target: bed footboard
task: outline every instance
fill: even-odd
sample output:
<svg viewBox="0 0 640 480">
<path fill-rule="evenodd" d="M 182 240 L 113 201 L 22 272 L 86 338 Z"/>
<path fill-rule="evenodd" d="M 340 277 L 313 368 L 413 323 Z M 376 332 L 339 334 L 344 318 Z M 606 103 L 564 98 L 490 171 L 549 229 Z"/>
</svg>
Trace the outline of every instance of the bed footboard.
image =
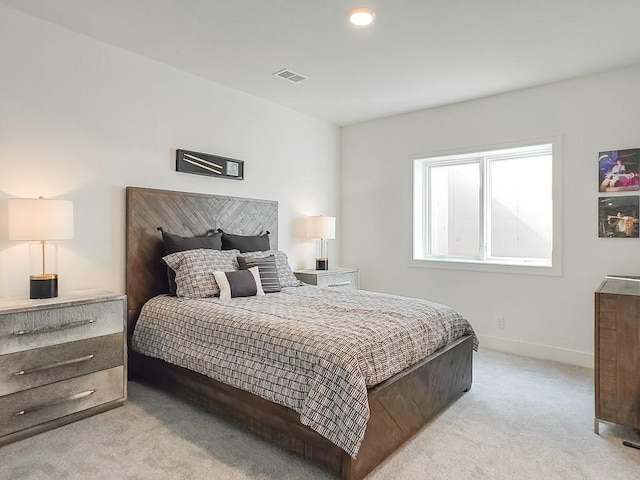
<svg viewBox="0 0 640 480">
<path fill-rule="evenodd" d="M 343 451 L 342 472 L 342 480 L 358 480 L 363 478 L 403 444 L 417 433 L 439 413 L 470 389 L 472 381 L 472 352 L 473 340 L 471 336 L 465 336 L 442 348 L 420 363 L 369 390 L 369 401 L 371 414 L 359 453 L 355 460 Z"/>
<path fill-rule="evenodd" d="M 353 459 L 345 452 L 300 422 L 298 413 L 288 408 L 268 401 L 250 393 L 211 379 L 203 375 L 163 361 L 131 352 L 129 359 L 130 370 L 137 378 L 178 394 L 241 425 L 264 438 L 327 468 L 340 476 L 344 480 L 361 480 L 438 414 L 470 388 L 472 380 L 472 336 L 465 336 L 442 348 L 421 362 L 369 390 L 369 400 L 371 413 L 364 439 L 357 458 Z"/>
</svg>

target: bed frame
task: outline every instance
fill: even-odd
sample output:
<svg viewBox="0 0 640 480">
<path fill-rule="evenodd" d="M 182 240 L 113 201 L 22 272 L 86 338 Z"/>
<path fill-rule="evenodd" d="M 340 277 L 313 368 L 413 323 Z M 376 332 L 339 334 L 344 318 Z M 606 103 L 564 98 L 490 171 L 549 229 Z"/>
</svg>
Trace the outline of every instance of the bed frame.
<svg viewBox="0 0 640 480">
<path fill-rule="evenodd" d="M 233 420 L 263 437 L 328 468 L 346 480 L 360 480 L 409 439 L 441 411 L 470 389 L 472 381 L 472 337 L 465 336 L 440 349 L 430 356 L 369 390 L 370 417 L 363 442 L 355 459 L 326 439 L 300 422 L 299 414 L 288 408 L 175 365 L 130 351 L 128 362 L 130 375 L 181 395 L 202 406 Z M 204 235 L 207 231 L 219 228 L 230 232 L 250 235 L 269 230 L 272 248 L 277 248 L 277 202 L 251 199 L 128 187 L 126 191 L 126 291 L 128 298 L 128 335 L 130 339 L 143 304 L 155 295 L 167 292 L 166 270 L 161 260 L 163 246 L 156 227 L 160 226 L 172 233 L 180 235 Z"/>
</svg>

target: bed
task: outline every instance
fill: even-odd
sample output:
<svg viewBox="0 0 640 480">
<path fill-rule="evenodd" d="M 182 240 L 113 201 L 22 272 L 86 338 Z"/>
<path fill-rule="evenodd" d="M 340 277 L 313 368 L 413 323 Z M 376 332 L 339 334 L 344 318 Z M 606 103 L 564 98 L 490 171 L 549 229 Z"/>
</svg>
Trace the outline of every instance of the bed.
<svg viewBox="0 0 640 480">
<path fill-rule="evenodd" d="M 353 448 L 341 448 L 303 423 L 298 412 L 280 403 L 275 403 L 247 391 L 213 379 L 194 370 L 129 349 L 129 375 L 181 395 L 215 412 L 233 420 L 261 436 L 328 468 L 346 480 L 357 480 L 363 478 L 439 413 L 471 387 L 473 335 L 466 334 L 449 343 L 425 358 L 365 390 L 369 417 L 355 457 Z M 164 248 L 156 229 L 158 225 L 180 235 L 199 235 L 216 228 L 251 236 L 269 229 L 272 248 L 277 248 L 277 202 L 251 199 L 128 187 L 126 193 L 127 214 L 126 235 L 126 292 L 128 296 L 128 330 L 129 346 L 143 305 L 152 299 L 156 302 L 171 302 L 170 297 L 156 297 L 167 292 L 166 270 L 161 260 Z M 317 287 L 299 287 L 301 293 L 310 288 L 306 301 L 316 295 Z"/>
</svg>

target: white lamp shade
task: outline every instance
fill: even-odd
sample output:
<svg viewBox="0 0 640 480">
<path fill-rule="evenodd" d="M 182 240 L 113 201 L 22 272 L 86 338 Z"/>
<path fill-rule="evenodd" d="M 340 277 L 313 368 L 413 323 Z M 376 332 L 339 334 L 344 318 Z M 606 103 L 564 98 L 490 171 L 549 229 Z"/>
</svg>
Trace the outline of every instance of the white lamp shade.
<svg viewBox="0 0 640 480">
<path fill-rule="evenodd" d="M 72 201 L 42 199 L 8 199 L 8 234 L 10 240 L 21 240 L 32 241 L 72 239 L 74 234 L 73 207 Z"/>
<path fill-rule="evenodd" d="M 310 238 L 335 239 L 335 217 L 321 216 L 311 216 L 307 218 L 307 236 Z"/>
</svg>

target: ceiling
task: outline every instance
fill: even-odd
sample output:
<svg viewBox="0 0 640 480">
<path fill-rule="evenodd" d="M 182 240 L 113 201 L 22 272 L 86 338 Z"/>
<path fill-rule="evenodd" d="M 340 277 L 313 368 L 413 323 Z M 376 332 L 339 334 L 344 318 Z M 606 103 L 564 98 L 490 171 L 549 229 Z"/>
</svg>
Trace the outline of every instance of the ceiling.
<svg viewBox="0 0 640 480">
<path fill-rule="evenodd" d="M 3 4 L 61 26 L 211 80 L 218 83 L 340 125 L 463 101 L 640 63 L 640 0 L 354 0 L 0 0 Z M 374 8 L 377 20 L 368 28 L 350 26 L 345 16 L 349 8 L 364 5 Z M 271 75 L 285 67 L 310 78 L 296 85 Z"/>
</svg>

